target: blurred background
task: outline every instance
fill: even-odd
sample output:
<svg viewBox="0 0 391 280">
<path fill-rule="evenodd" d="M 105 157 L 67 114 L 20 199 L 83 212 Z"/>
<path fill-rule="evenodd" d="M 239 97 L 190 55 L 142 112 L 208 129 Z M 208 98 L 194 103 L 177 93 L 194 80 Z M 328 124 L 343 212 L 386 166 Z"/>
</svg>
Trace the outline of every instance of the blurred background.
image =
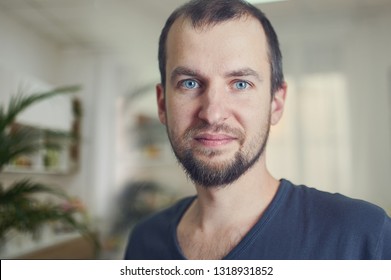
<svg viewBox="0 0 391 280">
<path fill-rule="evenodd" d="M 83 258 L 122 259 L 130 228 L 138 219 L 172 203 L 179 198 L 194 193 L 192 186 L 174 159 L 163 127 L 157 119 L 154 88 L 159 79 L 157 60 L 158 37 L 166 19 L 174 8 L 187 1 L 181 0 L 0 0 L 0 104 L 6 108 L 12 97 L 19 91 L 26 95 L 59 86 L 80 85 L 81 90 L 71 95 L 60 96 L 39 102 L 18 116 L 17 123 L 43 132 L 49 129 L 75 132 L 75 122 L 80 138 L 76 146 L 66 145 L 61 149 L 16 158 L 0 172 L 0 181 L 5 189 L 14 181 L 26 177 L 59 188 L 71 196 L 87 218 L 89 225 L 101 243 L 98 254 L 93 254 L 91 247 L 72 230 L 60 229 L 49 223 L 38 236 L 17 232 L 0 245 L 0 258 Z M 281 123 L 272 129 L 267 152 L 268 164 L 274 176 L 327 191 L 340 193 L 372 202 L 391 212 L 391 38 L 391 0 L 289 0 L 255 4 L 266 13 L 278 33 L 283 54 L 284 70 L 288 85 L 286 112 Z"/>
</svg>

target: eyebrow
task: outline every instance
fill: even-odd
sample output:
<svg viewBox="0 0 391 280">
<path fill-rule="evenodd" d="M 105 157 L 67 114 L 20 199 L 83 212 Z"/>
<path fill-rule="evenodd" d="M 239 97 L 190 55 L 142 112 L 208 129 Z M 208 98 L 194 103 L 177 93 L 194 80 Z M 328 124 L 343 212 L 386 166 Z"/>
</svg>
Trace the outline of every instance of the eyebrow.
<svg viewBox="0 0 391 280">
<path fill-rule="evenodd" d="M 226 73 L 224 76 L 229 78 L 230 77 L 239 77 L 252 76 L 262 82 L 263 80 L 259 73 L 253 69 L 249 67 L 245 67 L 240 69 L 231 71 Z M 196 77 L 201 76 L 199 72 L 186 67 L 180 66 L 179 66 L 172 71 L 170 79 L 172 83 L 177 77 L 182 75 L 192 77 Z"/>
<path fill-rule="evenodd" d="M 260 81 L 263 81 L 262 77 L 260 76 L 258 72 L 252 69 L 252 68 L 247 67 L 245 68 L 244 68 L 232 71 L 225 74 L 226 77 L 239 77 L 252 76 L 256 78 Z"/>
<path fill-rule="evenodd" d="M 184 75 L 185 76 L 195 77 L 199 76 L 199 72 L 188 68 L 187 67 L 179 66 L 172 71 L 170 79 L 172 83 L 178 76 Z"/>
</svg>

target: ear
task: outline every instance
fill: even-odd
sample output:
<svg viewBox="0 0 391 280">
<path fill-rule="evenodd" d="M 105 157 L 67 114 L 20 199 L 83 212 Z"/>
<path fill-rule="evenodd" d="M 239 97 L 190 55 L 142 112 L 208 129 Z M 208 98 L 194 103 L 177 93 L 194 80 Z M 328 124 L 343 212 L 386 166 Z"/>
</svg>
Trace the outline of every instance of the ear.
<svg viewBox="0 0 391 280">
<path fill-rule="evenodd" d="M 158 108 L 158 116 L 161 123 L 165 125 L 166 123 L 166 110 L 165 99 L 164 88 L 162 84 L 157 84 L 156 87 L 157 104 Z"/>
<path fill-rule="evenodd" d="M 274 125 L 278 123 L 281 118 L 283 114 L 285 104 L 287 88 L 287 84 L 284 82 L 280 89 L 279 89 L 274 93 L 273 98 L 271 104 L 271 125 Z"/>
</svg>

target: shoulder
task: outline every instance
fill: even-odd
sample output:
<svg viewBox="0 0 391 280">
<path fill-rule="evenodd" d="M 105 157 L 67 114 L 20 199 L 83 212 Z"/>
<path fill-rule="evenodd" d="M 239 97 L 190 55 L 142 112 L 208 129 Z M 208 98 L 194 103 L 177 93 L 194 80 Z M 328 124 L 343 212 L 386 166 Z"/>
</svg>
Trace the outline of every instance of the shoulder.
<svg viewBox="0 0 391 280">
<path fill-rule="evenodd" d="M 323 240 L 332 239 L 336 240 L 335 244 L 339 244 L 340 247 L 349 247 L 349 250 L 359 250 L 358 245 L 367 248 L 367 253 L 365 253 L 363 258 L 370 258 L 391 259 L 391 219 L 383 209 L 372 203 L 360 199 L 356 199 L 337 193 L 330 193 L 302 185 L 295 185 L 288 181 L 283 183 L 287 197 L 286 204 L 286 209 L 295 209 L 296 216 L 300 216 L 307 226 L 311 227 L 312 232 L 317 232 L 321 235 Z M 352 243 L 352 246 L 347 246 Z"/>
<path fill-rule="evenodd" d="M 332 193 L 301 185 L 295 185 L 288 181 L 285 181 L 285 187 L 288 189 L 287 194 L 291 202 L 296 203 L 300 203 L 302 207 L 305 207 L 311 210 L 314 214 L 319 213 L 325 218 L 329 217 L 341 219 L 356 219 L 359 221 L 368 221 L 370 220 L 374 222 L 377 220 L 382 223 L 386 214 L 384 210 L 378 206 L 372 203 L 359 199 L 352 198 L 338 193 Z"/>
<path fill-rule="evenodd" d="M 176 225 L 182 215 L 182 214 L 193 199 L 193 197 L 189 197 L 181 200 L 172 206 L 149 216 L 143 219 L 134 227 L 130 233 L 125 255 L 125 259 L 162 259 L 161 252 L 170 252 L 175 242 L 174 238 Z"/>
<path fill-rule="evenodd" d="M 168 225 L 172 223 L 176 223 L 181 217 L 183 213 L 194 198 L 195 197 L 187 197 L 180 200 L 173 205 L 169 207 L 151 215 L 144 218 L 138 222 L 133 231 L 137 232 L 138 231 L 142 231 L 149 230 L 157 228 L 164 228 Z"/>
<path fill-rule="evenodd" d="M 369 202 L 360 199 L 356 199 L 337 193 L 330 193 L 302 185 L 295 185 L 290 182 L 285 180 L 283 185 L 286 190 L 287 200 L 287 209 L 293 209 L 307 221 L 311 221 L 321 227 L 337 229 L 346 232 L 355 233 L 376 235 L 384 230 L 385 223 L 389 223 L 389 218 L 384 210 L 378 206 Z"/>
</svg>

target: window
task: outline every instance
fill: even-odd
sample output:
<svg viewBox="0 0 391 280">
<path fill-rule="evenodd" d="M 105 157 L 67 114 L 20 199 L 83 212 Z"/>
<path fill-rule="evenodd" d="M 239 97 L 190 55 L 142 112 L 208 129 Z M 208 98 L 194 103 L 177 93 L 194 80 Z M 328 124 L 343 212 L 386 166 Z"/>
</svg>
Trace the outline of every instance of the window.
<svg viewBox="0 0 391 280">
<path fill-rule="evenodd" d="M 282 121 L 271 129 L 271 134 L 268 149 L 268 164 L 274 176 L 287 178 L 296 183 L 301 183 L 328 191 L 349 194 L 351 189 L 351 173 L 350 140 L 346 80 L 343 74 L 336 72 L 324 72 L 326 73 L 307 74 L 295 79 L 288 77 L 288 92 L 285 112 Z"/>
</svg>

